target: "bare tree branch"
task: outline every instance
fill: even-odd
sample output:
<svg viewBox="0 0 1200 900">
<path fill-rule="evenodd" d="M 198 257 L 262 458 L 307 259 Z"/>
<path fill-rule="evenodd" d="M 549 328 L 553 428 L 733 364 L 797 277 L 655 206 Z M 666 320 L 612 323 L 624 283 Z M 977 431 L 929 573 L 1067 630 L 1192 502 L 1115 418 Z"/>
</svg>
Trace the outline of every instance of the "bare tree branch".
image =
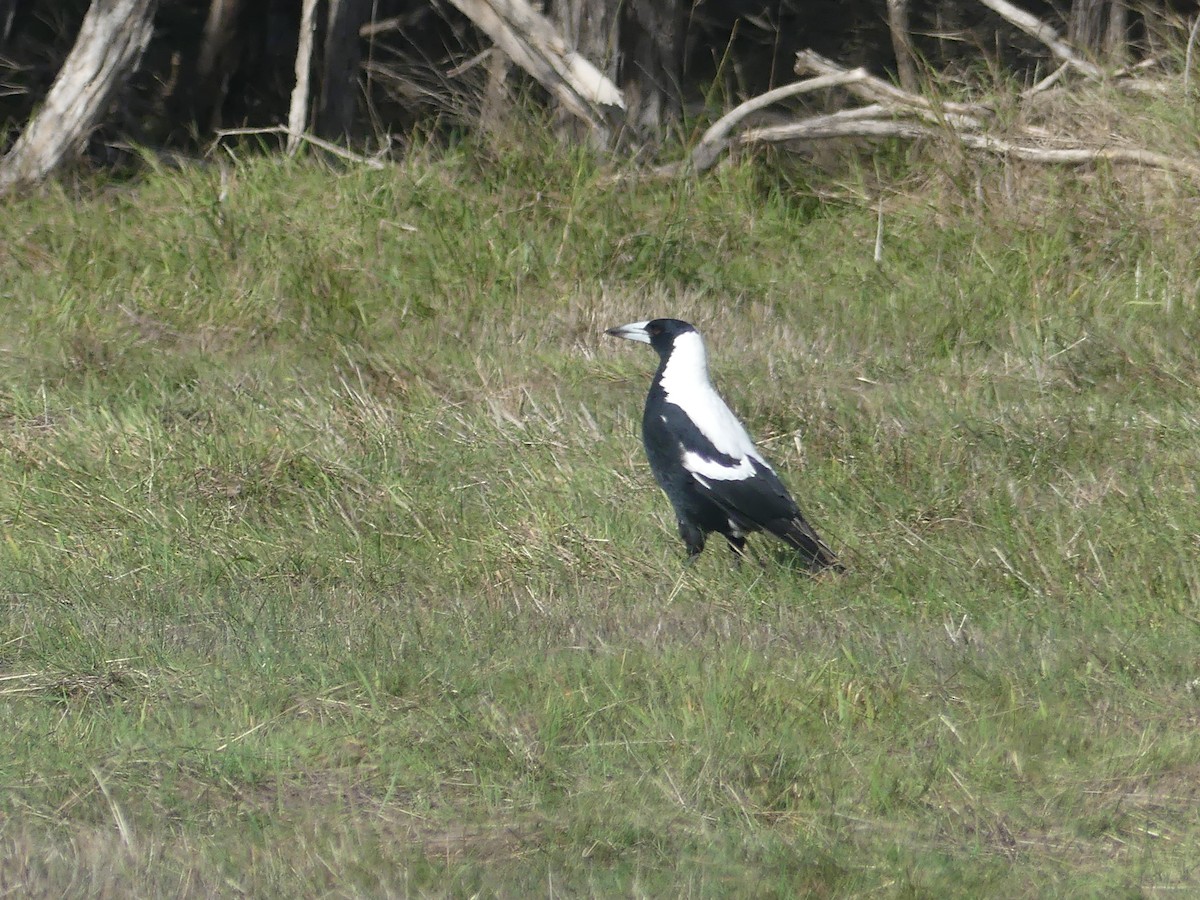
<svg viewBox="0 0 1200 900">
<path fill-rule="evenodd" d="M 739 142 L 743 144 L 840 138 L 844 137 L 873 138 L 900 137 L 907 138 L 932 137 L 942 134 L 939 130 L 922 123 L 898 119 L 880 118 L 887 115 L 887 109 L 877 105 L 813 117 L 781 125 L 748 130 L 740 135 Z"/>
<path fill-rule="evenodd" d="M 1038 162 L 1077 165 L 1084 165 L 1102 161 L 1120 164 L 1130 164 L 1180 173 L 1200 180 L 1200 163 L 1140 148 L 1126 147 L 1091 147 L 1045 148 L 1019 144 L 989 135 L 958 134 L 958 138 L 967 147 L 998 155 Z"/>
<path fill-rule="evenodd" d="M 0 163 L 0 195 L 20 185 L 33 183 L 44 179 L 69 156 L 77 152 L 105 112 L 110 100 L 139 62 L 152 33 L 152 19 L 157 0 L 94 0 L 85 16 L 75 43 L 39 111 Z"/>
<path fill-rule="evenodd" d="M 1021 30 L 1040 41 L 1057 57 L 1079 71 L 1093 78 L 1102 78 L 1102 69 L 1080 57 L 1072 46 L 1067 42 L 1049 25 L 1031 14 L 1004 0 L 978 0 L 984 5 Z"/>
<path fill-rule="evenodd" d="M 514 62 L 542 84 L 572 113 L 587 122 L 599 133 L 608 133 L 603 107 L 623 109 L 625 105 L 620 90 L 589 61 L 569 47 L 550 21 L 532 8 L 526 0 L 449 0 L 452 4 L 467 16 L 497 44 Z"/>
<path fill-rule="evenodd" d="M 317 147 L 339 158 L 377 170 L 386 169 L 386 164 L 380 159 L 355 153 L 310 133 L 304 132 L 294 132 L 286 126 L 272 126 L 270 127 L 253 127 L 222 129 L 217 131 L 214 145 L 227 136 L 276 134 L 287 136 L 289 143 L 307 143 Z"/>
<path fill-rule="evenodd" d="M 1177 158 L 1140 148 L 1094 147 L 1047 148 L 1018 143 L 990 135 L 957 131 L 905 120 L 877 118 L 884 108 L 876 107 L 871 118 L 847 113 L 864 113 L 868 108 L 815 117 L 784 125 L 745 131 L 738 140 L 744 144 L 853 137 L 858 138 L 925 138 L 938 139 L 953 138 L 967 148 L 992 154 L 1043 163 L 1081 165 L 1104 161 L 1119 164 L 1130 164 L 1176 172 L 1200 180 L 1200 162 Z"/>
<path fill-rule="evenodd" d="M 988 118 L 992 116 L 992 110 L 982 105 L 951 102 L 935 103 L 926 98 L 899 88 L 880 78 L 867 73 L 866 77 L 846 83 L 847 89 L 853 94 L 871 102 L 898 104 L 910 108 L 935 121 L 950 117 L 958 125 L 968 127 L 980 127 L 979 117 Z M 815 74 L 828 76 L 847 72 L 845 68 L 810 49 L 798 51 L 795 66 L 796 74 Z"/>
<path fill-rule="evenodd" d="M 850 71 L 836 72 L 804 80 L 772 90 L 744 102 L 723 116 L 707 129 L 692 151 L 690 157 L 690 164 L 695 171 L 700 172 L 709 168 L 726 148 L 730 132 L 750 114 L 792 96 L 827 88 L 846 85 L 870 77 L 862 67 Z"/>
<path fill-rule="evenodd" d="M 1026 99 L 1054 87 L 1065 75 L 1071 67 L 1069 63 L 1062 63 L 1049 75 L 1039 81 L 1029 88 L 1022 92 L 1021 96 Z"/>
</svg>

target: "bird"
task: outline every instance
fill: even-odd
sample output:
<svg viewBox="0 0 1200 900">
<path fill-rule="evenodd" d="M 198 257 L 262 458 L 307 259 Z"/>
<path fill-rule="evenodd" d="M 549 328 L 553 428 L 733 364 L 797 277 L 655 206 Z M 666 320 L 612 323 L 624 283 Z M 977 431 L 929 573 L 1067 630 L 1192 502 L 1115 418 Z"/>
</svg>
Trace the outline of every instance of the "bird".
<svg viewBox="0 0 1200 900">
<path fill-rule="evenodd" d="M 703 551 L 710 532 L 723 534 L 739 562 L 744 554 L 747 534 L 765 530 L 792 547 L 809 570 L 845 570 L 832 551 L 807 522 L 785 485 L 759 450 L 741 422 L 721 398 L 710 381 L 704 340 L 692 324 L 678 319 L 660 318 L 607 329 L 606 334 L 651 345 L 661 358 L 645 403 L 642 424 L 643 443 L 652 473 L 672 505 L 690 563 Z"/>
</svg>

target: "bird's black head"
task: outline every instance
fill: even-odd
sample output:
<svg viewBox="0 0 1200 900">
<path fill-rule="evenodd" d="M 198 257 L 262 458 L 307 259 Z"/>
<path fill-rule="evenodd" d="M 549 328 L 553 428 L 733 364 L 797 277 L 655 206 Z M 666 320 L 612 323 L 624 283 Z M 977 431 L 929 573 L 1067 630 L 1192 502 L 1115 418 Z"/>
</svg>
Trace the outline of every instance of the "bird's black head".
<svg viewBox="0 0 1200 900">
<path fill-rule="evenodd" d="M 689 333 L 695 333 L 696 329 L 688 322 L 677 319 L 660 318 L 642 322 L 637 322 L 614 328 L 608 329 L 606 333 L 615 336 L 650 344 L 658 352 L 661 357 L 666 358 L 670 353 L 678 336 Z"/>
</svg>

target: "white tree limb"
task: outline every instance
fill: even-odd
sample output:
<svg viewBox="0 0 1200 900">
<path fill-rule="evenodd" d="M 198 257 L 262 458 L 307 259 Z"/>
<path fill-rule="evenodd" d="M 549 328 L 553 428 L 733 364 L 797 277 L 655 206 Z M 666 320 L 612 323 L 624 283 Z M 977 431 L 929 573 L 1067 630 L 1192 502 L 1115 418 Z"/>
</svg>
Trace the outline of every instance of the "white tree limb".
<svg viewBox="0 0 1200 900">
<path fill-rule="evenodd" d="M 307 143 L 317 147 L 339 158 L 377 170 L 386 169 L 386 164 L 379 158 L 366 156 L 353 152 L 307 132 L 294 132 L 286 126 L 271 126 L 267 127 L 248 127 L 221 129 L 216 132 L 214 145 L 227 136 L 239 136 L 272 134 L 287 135 L 289 143 Z"/>
<path fill-rule="evenodd" d="M 309 103 L 313 46 L 315 37 L 317 0 L 303 0 L 298 39 L 298 47 L 295 62 L 295 83 L 291 96 L 289 109 L 286 151 L 288 155 L 294 155 L 300 146 L 300 137 L 305 131 L 307 123 Z"/>
<path fill-rule="evenodd" d="M 1084 165 L 1102 161 L 1161 169 L 1187 175 L 1194 179 L 1200 179 L 1200 163 L 1191 160 L 1181 159 L 1141 148 L 1127 147 L 1091 147 L 1045 148 L 1018 144 L 991 135 L 959 134 L 958 139 L 967 147 L 993 154 L 1038 162 L 1077 165 Z"/>
<path fill-rule="evenodd" d="M 866 77 L 847 82 L 846 87 L 853 94 L 871 102 L 900 105 L 914 110 L 924 118 L 937 122 L 947 120 L 959 127 L 981 128 L 981 118 L 990 118 L 994 112 L 984 105 L 949 102 L 937 104 L 922 96 L 902 89 L 868 73 Z M 798 51 L 795 67 L 796 74 L 830 75 L 847 72 L 848 70 L 810 49 Z"/>
<path fill-rule="evenodd" d="M 550 21 L 532 8 L 526 0 L 449 0 L 483 31 L 519 66 L 551 92 L 567 109 L 599 131 L 606 131 L 604 107 L 625 108 L 621 90 L 589 61 L 569 47 Z"/>
<path fill-rule="evenodd" d="M 85 16 L 75 43 L 38 112 L 0 163 L 0 195 L 20 185 L 34 183 L 45 178 L 69 156 L 76 153 L 105 112 L 112 97 L 139 62 L 153 30 L 152 21 L 156 0 L 94 0 Z"/>
<path fill-rule="evenodd" d="M 958 131 L 906 120 L 878 118 L 880 108 L 876 107 L 871 117 L 853 116 L 848 113 L 863 113 L 867 108 L 814 117 L 785 125 L 745 131 L 739 138 L 741 143 L 775 142 L 804 139 L 809 140 L 849 137 L 866 138 L 953 138 L 967 148 L 992 154 L 1043 163 L 1082 165 L 1105 161 L 1117 164 L 1130 164 L 1176 172 L 1200 181 L 1200 162 L 1173 157 L 1140 148 L 1110 147 L 1082 147 L 1048 148 L 1018 143 L 990 135 Z"/>
<path fill-rule="evenodd" d="M 745 144 L 802 140 L 832 139 L 845 137 L 866 138 L 902 137 L 907 138 L 930 137 L 940 134 L 937 129 L 911 120 L 880 118 L 888 112 L 880 106 L 844 110 L 836 113 L 812 117 L 787 124 L 747 130 L 740 135 L 739 142 Z"/>
<path fill-rule="evenodd" d="M 745 101 L 723 116 L 707 129 L 690 154 L 690 164 L 696 172 L 708 170 L 728 145 L 730 132 L 750 114 L 787 98 L 822 89 L 845 85 L 870 77 L 862 67 L 852 70 L 832 73 L 782 86 Z"/>
<path fill-rule="evenodd" d="M 1193 55 L 1198 36 L 1200 36 L 1200 14 L 1192 25 L 1186 47 L 1185 56 L 1183 87 L 1184 98 L 1187 98 L 1190 94 L 1190 78 L 1193 65 Z"/>
<path fill-rule="evenodd" d="M 1021 93 L 1022 99 L 1027 99 L 1051 88 L 1060 81 L 1071 67 L 1069 63 L 1062 63 L 1049 75 L 1039 81 Z"/>
<path fill-rule="evenodd" d="M 1057 57 L 1079 71 L 1093 78 L 1100 78 L 1103 74 L 1102 70 L 1094 64 L 1082 58 L 1068 42 L 1062 39 L 1058 32 L 1049 25 L 1031 14 L 1004 0 L 980 0 L 978 1 L 1027 34 L 1042 42 Z"/>
</svg>

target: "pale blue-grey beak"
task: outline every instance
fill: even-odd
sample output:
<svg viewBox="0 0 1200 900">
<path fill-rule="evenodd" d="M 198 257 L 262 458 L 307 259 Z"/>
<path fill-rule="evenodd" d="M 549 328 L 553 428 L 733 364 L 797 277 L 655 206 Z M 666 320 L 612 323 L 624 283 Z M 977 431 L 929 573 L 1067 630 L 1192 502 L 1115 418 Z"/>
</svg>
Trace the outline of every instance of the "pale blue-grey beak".
<svg viewBox="0 0 1200 900">
<path fill-rule="evenodd" d="M 649 344 L 651 342 L 649 334 L 646 328 L 648 324 L 648 320 L 646 321 L 631 323 L 617 327 L 607 329 L 606 333 L 613 336 Z"/>
</svg>

